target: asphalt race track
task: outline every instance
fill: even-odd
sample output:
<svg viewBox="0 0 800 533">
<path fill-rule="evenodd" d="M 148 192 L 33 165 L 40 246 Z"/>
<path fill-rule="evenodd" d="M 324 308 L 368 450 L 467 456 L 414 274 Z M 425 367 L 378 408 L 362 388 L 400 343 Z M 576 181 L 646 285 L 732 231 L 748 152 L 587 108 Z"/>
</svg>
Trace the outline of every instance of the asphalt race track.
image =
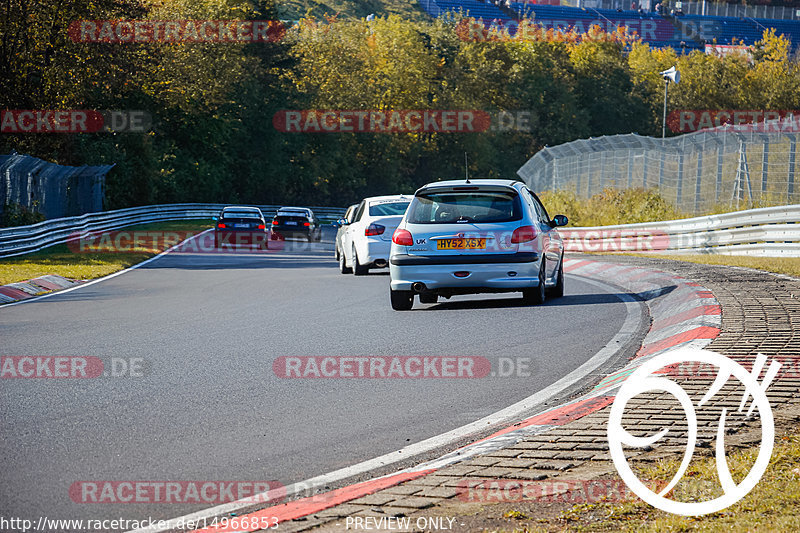
<svg viewBox="0 0 800 533">
<path fill-rule="evenodd" d="M 613 294 L 568 275 L 566 296 L 540 307 L 523 307 L 518 294 L 456 297 L 434 305 L 416 304 L 412 312 L 393 312 L 389 305 L 387 269 L 362 277 L 339 274 L 328 232 L 323 244 L 288 243 L 283 251 L 264 253 L 170 254 L 120 276 L 38 301 L 0 309 L 0 334 L 3 356 L 98 356 L 107 363 L 113 358 L 142 358 L 144 377 L 101 377 L 94 379 L 5 379 L 0 382 L 0 453 L 3 457 L 0 509 L 1 515 L 32 518 L 172 518 L 209 506 L 192 504 L 77 504 L 70 499 L 69 488 L 76 481 L 165 480 L 276 480 L 286 485 L 363 461 L 477 420 L 526 397 L 563 377 L 592 356 L 616 334 L 626 317 L 626 306 Z M 280 356 L 482 356 L 498 366 L 498 357 L 530 359 L 530 375 L 471 379 L 282 379 L 273 374 L 273 361 Z"/>
</svg>

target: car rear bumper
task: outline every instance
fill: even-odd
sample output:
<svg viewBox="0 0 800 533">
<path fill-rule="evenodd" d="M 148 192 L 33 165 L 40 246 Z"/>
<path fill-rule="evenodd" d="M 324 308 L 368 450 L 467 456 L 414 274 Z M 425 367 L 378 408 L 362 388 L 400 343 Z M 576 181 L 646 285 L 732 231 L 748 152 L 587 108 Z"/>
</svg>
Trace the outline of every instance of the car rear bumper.
<svg viewBox="0 0 800 533">
<path fill-rule="evenodd" d="M 312 232 L 311 228 L 307 227 L 286 227 L 274 226 L 271 228 L 274 238 L 281 237 L 306 237 Z"/>
<path fill-rule="evenodd" d="M 388 266 L 391 247 L 391 241 L 385 241 L 379 238 L 372 237 L 367 239 L 364 250 L 359 250 L 359 260 L 362 264 L 377 268 L 382 268 Z M 362 254 L 365 250 L 366 255 Z"/>
<path fill-rule="evenodd" d="M 426 262 L 415 256 L 392 256 L 390 263 L 391 290 L 412 290 L 412 284 L 421 283 L 429 290 L 455 294 L 464 293 L 514 291 L 539 286 L 540 254 L 532 253 L 513 254 L 515 260 L 509 261 L 511 254 L 495 254 L 497 257 L 488 261 L 478 262 L 476 258 L 488 256 L 471 256 L 468 261 L 456 262 L 456 256 L 442 256 L 433 261 Z M 505 256 L 505 262 L 501 262 L 501 256 Z"/>
<path fill-rule="evenodd" d="M 215 243 L 219 245 L 243 246 L 264 245 L 268 240 L 268 232 L 264 230 L 240 229 L 227 229 L 223 230 L 215 229 Z"/>
<path fill-rule="evenodd" d="M 510 254 L 473 254 L 451 255 L 396 255 L 391 258 L 391 264 L 401 266 L 428 265 L 470 265 L 493 264 L 506 264 L 529 263 L 538 261 L 540 254 L 533 252 L 519 252 Z"/>
</svg>

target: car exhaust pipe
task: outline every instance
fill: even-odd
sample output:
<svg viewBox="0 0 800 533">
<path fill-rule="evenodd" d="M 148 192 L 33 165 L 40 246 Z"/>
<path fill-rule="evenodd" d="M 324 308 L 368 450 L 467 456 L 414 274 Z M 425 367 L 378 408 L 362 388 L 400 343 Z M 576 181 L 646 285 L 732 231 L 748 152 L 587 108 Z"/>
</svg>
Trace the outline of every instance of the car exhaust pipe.
<svg viewBox="0 0 800 533">
<path fill-rule="evenodd" d="M 374 263 L 376 267 L 382 268 L 386 266 L 387 266 L 387 261 L 383 259 L 379 259 L 374 262 Z"/>
<path fill-rule="evenodd" d="M 420 282 L 414 282 L 411 287 L 414 292 L 419 293 L 420 293 L 426 290 L 426 286 L 424 283 Z"/>
</svg>

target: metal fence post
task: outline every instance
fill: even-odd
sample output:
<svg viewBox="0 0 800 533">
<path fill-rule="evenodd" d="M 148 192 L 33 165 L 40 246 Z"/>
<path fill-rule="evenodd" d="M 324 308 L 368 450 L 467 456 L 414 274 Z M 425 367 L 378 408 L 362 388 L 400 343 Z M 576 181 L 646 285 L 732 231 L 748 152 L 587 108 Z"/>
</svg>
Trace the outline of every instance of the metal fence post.
<svg viewBox="0 0 800 533">
<path fill-rule="evenodd" d="M 678 172 L 677 181 L 676 200 L 676 204 L 679 208 L 682 201 L 682 188 L 683 184 L 684 164 L 684 157 L 685 155 L 683 149 L 680 149 L 678 160 Z"/>
<path fill-rule="evenodd" d="M 627 186 L 629 189 L 632 188 L 633 182 L 633 166 L 634 160 L 633 156 L 633 152 L 630 148 L 628 151 L 628 173 Z"/>
<path fill-rule="evenodd" d="M 722 146 L 717 145 L 717 173 L 716 180 L 715 199 L 715 203 L 719 203 L 722 186 L 722 179 L 723 165 L 724 151 L 726 138 L 727 137 L 723 136 L 723 142 Z"/>
<path fill-rule="evenodd" d="M 647 190 L 648 184 L 647 180 L 648 164 L 648 150 L 644 149 L 642 153 L 643 163 L 643 176 L 642 180 L 643 188 Z"/>
<path fill-rule="evenodd" d="M 696 184 L 695 191 L 694 211 L 695 213 L 699 210 L 699 206 L 701 201 L 701 182 L 703 162 L 703 152 L 698 150 L 697 155 Z"/>
<path fill-rule="evenodd" d="M 796 138 L 794 135 L 790 135 L 790 141 L 789 158 L 787 182 L 787 201 L 791 204 L 793 194 L 795 169 L 796 151 Z"/>
<path fill-rule="evenodd" d="M 606 167 L 608 163 L 607 159 L 608 159 L 606 151 L 603 151 L 601 157 L 601 163 L 600 186 L 601 191 L 605 188 L 606 184 L 606 178 L 607 174 L 606 171 Z M 591 196 L 591 191 L 588 195 Z"/>
<path fill-rule="evenodd" d="M 762 170 L 761 193 L 762 199 L 767 194 L 768 172 L 769 148 L 769 141 L 768 139 L 764 141 L 762 153 Z"/>
</svg>

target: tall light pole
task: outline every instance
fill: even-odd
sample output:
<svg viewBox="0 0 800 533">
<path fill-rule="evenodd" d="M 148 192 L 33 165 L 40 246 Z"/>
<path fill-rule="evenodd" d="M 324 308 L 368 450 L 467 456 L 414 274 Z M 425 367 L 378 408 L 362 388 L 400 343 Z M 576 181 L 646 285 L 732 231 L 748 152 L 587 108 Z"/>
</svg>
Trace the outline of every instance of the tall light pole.
<svg viewBox="0 0 800 533">
<path fill-rule="evenodd" d="M 668 70 L 660 72 L 665 82 L 664 103 L 663 109 L 662 130 L 662 139 L 665 138 L 666 130 L 668 88 L 670 81 L 677 84 L 680 80 L 680 72 L 676 70 L 675 65 Z"/>
</svg>

